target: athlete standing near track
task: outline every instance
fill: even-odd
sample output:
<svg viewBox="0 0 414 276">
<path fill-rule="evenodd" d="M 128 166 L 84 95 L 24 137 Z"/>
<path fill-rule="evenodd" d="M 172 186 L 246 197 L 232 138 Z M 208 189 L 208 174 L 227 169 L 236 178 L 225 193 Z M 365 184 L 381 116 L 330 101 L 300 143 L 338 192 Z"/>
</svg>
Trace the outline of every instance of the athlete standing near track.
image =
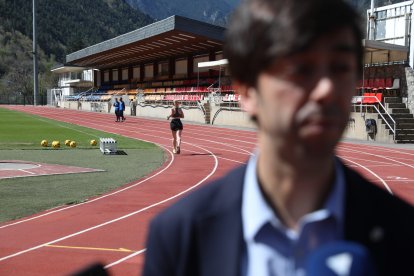
<svg viewBox="0 0 414 276">
<path fill-rule="evenodd" d="M 335 149 L 348 122 L 351 100 L 363 69 L 362 59 L 364 52 L 357 13 L 343 0 L 244 0 L 235 12 L 226 32 L 223 55 L 227 58 L 234 85 L 242 96 L 241 104 L 257 126 L 258 147 L 246 164 L 174 203 L 150 223 L 143 276 L 168 275 L 260 276 L 375 275 L 373 269 L 380 275 L 414 275 L 414 207 L 367 180 L 336 157 Z M 314 266 L 321 265 L 321 272 L 315 271 Z"/>
<path fill-rule="evenodd" d="M 123 121 L 121 122 L 125 121 L 124 113 L 125 109 L 125 102 L 124 102 L 122 97 L 120 97 L 119 102 L 119 117 L 120 121 Z"/>
<path fill-rule="evenodd" d="M 113 99 L 116 101 L 113 104 L 116 117 L 116 122 L 119 122 L 120 121 L 119 112 L 119 108 L 120 104 L 119 103 L 118 98 Z"/>
<path fill-rule="evenodd" d="M 167 120 L 172 119 L 170 123 L 170 128 L 172 132 L 173 140 L 172 142 L 173 146 L 173 153 L 180 154 L 181 137 L 183 128 L 183 125 L 180 118 L 184 118 L 184 114 L 181 108 L 180 107 L 180 103 L 178 100 L 174 100 L 173 103 L 174 107 L 171 110 L 170 115 L 167 116 Z"/>
</svg>

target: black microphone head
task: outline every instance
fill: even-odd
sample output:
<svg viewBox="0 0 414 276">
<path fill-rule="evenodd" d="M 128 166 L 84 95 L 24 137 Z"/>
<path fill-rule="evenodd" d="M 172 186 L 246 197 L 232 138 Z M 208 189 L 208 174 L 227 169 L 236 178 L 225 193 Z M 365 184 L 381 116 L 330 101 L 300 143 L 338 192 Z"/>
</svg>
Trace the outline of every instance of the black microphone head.
<svg viewBox="0 0 414 276">
<path fill-rule="evenodd" d="M 377 275 L 373 261 L 370 252 L 363 246 L 354 242 L 340 241 L 332 242 L 315 249 L 309 256 L 305 267 L 307 276 L 373 276 Z"/>
</svg>

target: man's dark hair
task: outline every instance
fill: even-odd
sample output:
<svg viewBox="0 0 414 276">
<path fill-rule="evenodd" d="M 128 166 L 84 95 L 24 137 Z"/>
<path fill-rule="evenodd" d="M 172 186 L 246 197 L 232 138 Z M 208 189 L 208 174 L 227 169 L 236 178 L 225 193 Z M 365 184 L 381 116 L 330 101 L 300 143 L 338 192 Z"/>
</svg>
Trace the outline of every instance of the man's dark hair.
<svg viewBox="0 0 414 276">
<path fill-rule="evenodd" d="M 254 87 L 259 74 L 268 69 L 277 58 L 294 54 L 304 50 L 314 41 L 322 35 L 329 33 L 343 27 L 349 27 L 353 32 L 357 47 L 355 51 L 359 68 L 362 72 L 362 61 L 363 51 L 359 17 L 355 10 L 342 0 L 244 0 L 236 10 L 233 15 L 225 35 L 224 55 L 229 61 L 229 68 L 233 79 Z"/>
</svg>

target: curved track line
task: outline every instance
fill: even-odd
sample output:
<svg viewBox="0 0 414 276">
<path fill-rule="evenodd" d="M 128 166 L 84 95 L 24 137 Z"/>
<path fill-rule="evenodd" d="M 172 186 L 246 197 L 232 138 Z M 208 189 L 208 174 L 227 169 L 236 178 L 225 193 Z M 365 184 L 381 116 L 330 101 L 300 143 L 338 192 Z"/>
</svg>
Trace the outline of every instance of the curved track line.
<svg viewBox="0 0 414 276">
<path fill-rule="evenodd" d="M 375 173 L 366 167 L 358 163 L 346 158 L 342 157 L 339 158 L 343 159 L 346 160 L 346 161 L 354 164 L 364 169 L 373 175 L 381 181 L 384 186 L 390 194 L 394 195 L 392 191 L 385 181 Z"/>
<path fill-rule="evenodd" d="M 0 262 L 23 254 L 36 250 L 45 246 L 59 242 L 82 234 L 102 227 L 125 219 L 140 213 L 157 206 L 172 200 L 192 190 L 197 187 L 203 183 L 214 174 L 217 169 L 218 165 L 218 160 L 214 154 L 207 149 L 203 149 L 211 154 L 215 159 L 215 163 L 214 167 L 210 173 L 196 184 L 168 198 L 128 214 L 112 220 L 105 222 L 72 234 L 56 239 L 52 241 L 41 244 L 37 246 L 26 249 L 4 257 L 0 258 Z"/>
</svg>

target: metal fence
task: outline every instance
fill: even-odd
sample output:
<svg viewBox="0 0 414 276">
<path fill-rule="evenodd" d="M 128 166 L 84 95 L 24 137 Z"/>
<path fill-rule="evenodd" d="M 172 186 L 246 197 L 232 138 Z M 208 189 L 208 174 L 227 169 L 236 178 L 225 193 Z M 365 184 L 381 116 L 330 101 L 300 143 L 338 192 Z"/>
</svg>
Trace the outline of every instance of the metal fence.
<svg viewBox="0 0 414 276">
<path fill-rule="evenodd" d="M 27 97 L 22 94 L 16 94 L 12 95 L 6 94 L 2 94 L 4 95 L 0 95 L 0 104 L 17 105 L 33 105 L 33 96 L 29 97 Z M 38 105 L 46 105 L 47 103 L 47 98 L 45 95 L 41 94 L 38 98 Z"/>
</svg>

